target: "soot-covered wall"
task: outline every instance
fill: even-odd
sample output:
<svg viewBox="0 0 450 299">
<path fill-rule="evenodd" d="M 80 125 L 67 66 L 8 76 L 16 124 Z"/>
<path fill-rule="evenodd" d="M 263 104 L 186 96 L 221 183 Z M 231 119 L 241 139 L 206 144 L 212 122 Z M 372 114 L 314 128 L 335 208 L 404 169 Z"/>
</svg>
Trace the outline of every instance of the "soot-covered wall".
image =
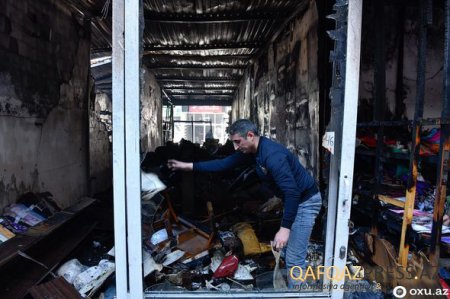
<svg viewBox="0 0 450 299">
<path fill-rule="evenodd" d="M 366 1 L 364 5 L 362 34 L 361 67 L 359 107 L 358 121 L 362 122 L 372 120 L 375 108 L 376 86 L 375 74 L 377 69 L 377 51 L 381 51 L 382 60 L 385 64 L 385 92 L 381 93 L 386 99 L 385 120 L 413 119 L 414 115 L 416 96 L 419 35 L 420 6 L 418 1 L 386 1 L 383 8 L 376 7 L 376 1 Z M 444 14 L 442 1 L 433 1 L 433 7 L 430 11 L 431 22 L 427 27 L 424 114 L 424 118 L 440 117 L 442 106 L 443 79 L 442 75 L 444 52 Z M 383 41 L 377 43 L 380 34 Z M 382 26 L 384 26 L 384 34 L 379 33 L 383 31 Z"/>
<path fill-rule="evenodd" d="M 112 185 L 112 101 L 111 96 L 98 90 L 93 97 L 89 111 L 90 139 L 90 185 L 92 193 L 102 192 L 108 190 Z M 162 144 L 162 111 L 161 90 L 153 74 L 152 75 L 144 65 L 141 70 L 141 95 L 140 106 L 141 120 L 140 143 L 141 153 L 152 151 Z"/>
<path fill-rule="evenodd" d="M 319 128 L 319 87 L 317 75 L 317 62 L 318 40 L 317 34 L 318 14 L 315 1 L 311 1 L 308 9 L 300 16 L 290 23 L 284 32 L 252 66 L 246 73 L 244 80 L 240 84 L 238 94 L 233 103 L 232 112 L 232 119 L 249 118 L 257 123 L 262 135 L 272 138 L 285 145 L 293 152 L 297 154 L 302 164 L 317 178 L 318 174 Z"/>
<path fill-rule="evenodd" d="M 141 70 L 142 74 L 141 93 L 141 151 L 142 153 L 155 150 L 158 146 L 162 145 L 162 110 L 161 89 L 156 80 L 155 76 L 144 66 Z"/>
<path fill-rule="evenodd" d="M 89 161 L 91 194 L 107 191 L 112 185 L 112 103 L 110 97 L 104 93 L 99 92 L 92 96 L 91 97 L 91 103 L 89 111 L 89 141 L 90 157 Z"/>
<path fill-rule="evenodd" d="M 63 207 L 69 206 L 88 192 L 88 114 L 87 110 L 89 79 L 89 27 L 80 23 L 56 1 L 44 0 L 40 1 L 28 0 L 17 1 L 1 0 L 0 5 L 0 73 L 0 209 L 15 201 L 19 195 L 29 191 L 38 192 L 49 191 L 54 195 L 54 199 Z"/>
</svg>

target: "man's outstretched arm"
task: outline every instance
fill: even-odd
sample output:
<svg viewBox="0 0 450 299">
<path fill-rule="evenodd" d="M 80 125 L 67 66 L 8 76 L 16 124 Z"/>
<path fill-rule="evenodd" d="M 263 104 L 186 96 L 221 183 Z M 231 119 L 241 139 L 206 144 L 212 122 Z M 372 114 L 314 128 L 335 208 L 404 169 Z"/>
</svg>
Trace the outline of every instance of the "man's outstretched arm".
<svg viewBox="0 0 450 299">
<path fill-rule="evenodd" d="M 168 160 L 168 168 L 172 170 L 194 171 L 205 172 L 218 172 L 227 170 L 232 169 L 238 166 L 248 164 L 250 161 L 250 157 L 248 157 L 244 154 L 240 152 L 235 152 L 235 153 L 223 159 L 219 159 L 207 161 L 195 162 L 183 162 L 176 160 Z"/>
</svg>

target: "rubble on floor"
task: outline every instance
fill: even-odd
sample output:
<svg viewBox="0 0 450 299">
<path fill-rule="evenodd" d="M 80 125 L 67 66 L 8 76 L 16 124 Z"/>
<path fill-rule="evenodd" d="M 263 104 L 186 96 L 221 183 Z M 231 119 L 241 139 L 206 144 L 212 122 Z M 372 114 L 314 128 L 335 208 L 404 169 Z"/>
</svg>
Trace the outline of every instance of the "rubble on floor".
<svg viewBox="0 0 450 299">
<path fill-rule="evenodd" d="M 259 207 L 261 221 L 255 221 L 241 210 L 233 209 L 215 216 L 213 206 L 209 207 L 211 213 L 204 215 L 204 220 L 193 220 L 176 213 L 171 204 L 169 194 L 162 189 L 151 196 L 145 196 L 150 190 L 143 193 L 143 206 L 150 209 L 143 212 L 143 221 L 147 221 L 147 230 L 143 230 L 143 254 L 144 286 L 146 292 L 169 291 L 209 291 L 216 292 L 271 291 L 287 291 L 287 272 L 282 258 L 275 258 L 281 252 L 273 252 L 270 242 L 273 234 L 259 228 L 268 219 L 272 222 L 272 218 L 260 210 L 268 207 L 262 203 Z M 76 256 L 60 266 L 55 273 L 66 280 L 78 293 L 91 298 L 113 298 L 115 293 L 114 268 L 114 247 L 106 247 L 110 243 L 98 238 L 93 237 L 85 254 L 79 256 L 79 261 Z M 324 244 L 312 241 L 308 247 L 307 264 L 315 269 L 323 264 Z M 308 281 L 309 289 L 295 291 L 320 292 L 324 290 L 321 279 Z M 349 250 L 348 265 L 350 269 L 359 265 L 359 259 Z M 278 211 L 264 212 L 279 215 Z M 95 254 L 96 256 L 91 258 L 84 255 Z"/>
<path fill-rule="evenodd" d="M 142 170 L 142 194 L 141 198 L 144 287 L 146 292 L 161 291 L 202 291 L 225 292 L 260 291 L 287 291 L 287 272 L 281 253 L 273 250 L 270 242 L 278 229 L 283 209 L 282 200 L 266 190 L 262 190 L 258 182 L 253 180 L 251 169 L 240 170 L 240 174 L 218 176 L 210 175 L 193 177 L 194 191 L 195 215 L 190 214 L 184 205 L 182 180 L 177 173 L 168 172 L 164 165 L 154 160 L 161 159 L 186 157 L 186 147 L 190 149 L 192 161 L 198 158 L 213 158 L 210 152 L 192 148 L 190 144 L 185 142 L 182 150 L 173 144 L 146 156 Z M 104 242 L 99 239 L 90 243 L 89 251 L 97 256 L 91 259 L 75 255 L 58 269 L 57 274 L 63 277 L 81 294 L 96 298 L 112 298 L 115 293 L 114 268 L 114 247 L 105 247 L 110 242 Z M 324 265 L 324 245 L 320 242 L 311 242 L 308 247 L 307 264 L 315 269 Z M 294 291 L 321 292 L 325 290 L 320 277 L 314 278 L 309 277 L 306 285 L 310 287 Z M 349 251 L 348 266 L 354 272 L 359 265 L 359 260 Z M 213 153 L 217 155 L 221 153 L 220 148 Z M 156 173 L 149 173 L 156 165 Z"/>
<path fill-rule="evenodd" d="M 106 280 L 115 270 L 115 264 L 109 260 L 103 259 L 95 266 L 89 267 L 80 263 L 77 259 L 71 259 L 59 267 L 56 272 L 58 277 L 62 278 L 83 297 L 91 297 L 103 284 Z"/>
<path fill-rule="evenodd" d="M 0 278 L 2 282 L 0 286 L 0 298 L 22 298 L 33 291 L 36 298 L 45 298 L 48 291 L 54 288 L 59 288 L 59 292 L 72 298 L 74 288 L 58 280 L 53 279 L 56 275 L 54 271 L 67 256 L 92 232 L 96 225 L 96 221 L 91 221 L 90 215 L 91 208 L 96 201 L 95 199 L 86 197 L 81 199 L 74 205 L 62 210 L 49 192 L 42 193 L 27 193 L 19 197 L 16 202 L 11 204 L 5 208 L 0 218 L 1 225 L 0 230 Z"/>
</svg>

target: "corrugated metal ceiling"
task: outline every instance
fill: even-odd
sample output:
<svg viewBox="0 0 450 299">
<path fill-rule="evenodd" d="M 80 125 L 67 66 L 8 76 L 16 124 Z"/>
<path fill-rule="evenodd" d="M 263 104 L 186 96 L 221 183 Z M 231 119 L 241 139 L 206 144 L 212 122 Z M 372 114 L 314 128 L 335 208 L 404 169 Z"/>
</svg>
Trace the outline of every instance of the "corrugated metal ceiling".
<svg viewBox="0 0 450 299">
<path fill-rule="evenodd" d="M 304 0 L 285 0 L 277 1 L 255 0 L 236 1 L 204 0 L 144 0 L 144 14 L 145 24 L 143 42 L 143 62 L 155 75 L 160 85 L 174 103 L 210 102 L 229 104 L 244 73 L 245 69 L 281 31 L 291 19 L 304 11 L 310 1 Z M 111 56 L 111 0 L 65 0 L 73 9 L 92 21 L 92 58 Z M 105 66 L 102 66 L 102 71 L 93 71 L 93 75 L 101 73 L 100 86 L 110 91 L 105 78 Z"/>
</svg>

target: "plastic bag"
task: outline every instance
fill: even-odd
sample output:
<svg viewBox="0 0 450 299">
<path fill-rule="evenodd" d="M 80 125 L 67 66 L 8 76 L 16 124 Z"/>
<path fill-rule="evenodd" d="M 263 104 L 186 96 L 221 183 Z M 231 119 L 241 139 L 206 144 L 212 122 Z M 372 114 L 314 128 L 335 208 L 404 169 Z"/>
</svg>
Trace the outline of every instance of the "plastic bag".
<svg viewBox="0 0 450 299">
<path fill-rule="evenodd" d="M 142 171 L 141 172 L 141 188 L 143 193 L 142 199 L 147 200 L 151 199 L 151 198 L 159 192 L 165 189 L 167 189 L 166 188 L 165 184 L 161 181 L 157 175 L 153 173 L 146 173 Z"/>
<path fill-rule="evenodd" d="M 74 287 L 78 290 L 79 293 L 84 295 L 89 292 L 88 296 L 96 291 L 103 283 L 115 270 L 115 264 L 107 260 L 101 260 L 98 265 L 99 266 L 94 266 L 89 268 L 83 272 L 76 276 L 73 282 Z"/>
<path fill-rule="evenodd" d="M 274 289 L 283 289 L 287 288 L 287 285 L 285 280 L 281 272 L 281 270 L 279 264 L 280 257 L 281 253 L 281 251 L 277 251 L 274 249 L 274 245 L 271 241 L 272 248 L 272 252 L 275 258 L 275 267 L 273 273 L 273 283 Z"/>
<path fill-rule="evenodd" d="M 76 259 L 72 259 L 61 265 L 57 271 L 57 275 L 62 277 L 68 282 L 72 284 L 74 280 L 81 272 L 85 271 L 88 267 L 83 265 Z"/>
</svg>

